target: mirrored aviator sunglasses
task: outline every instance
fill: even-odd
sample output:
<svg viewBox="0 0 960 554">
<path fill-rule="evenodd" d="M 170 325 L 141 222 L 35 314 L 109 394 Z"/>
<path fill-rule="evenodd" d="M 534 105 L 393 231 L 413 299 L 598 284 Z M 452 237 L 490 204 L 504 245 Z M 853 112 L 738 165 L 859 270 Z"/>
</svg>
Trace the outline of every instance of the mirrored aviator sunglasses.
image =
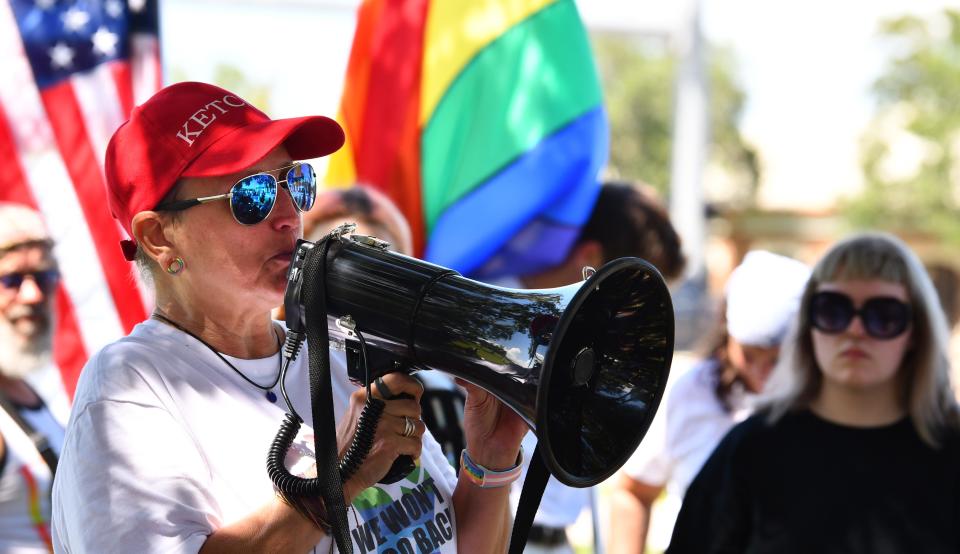
<svg viewBox="0 0 960 554">
<path fill-rule="evenodd" d="M 869 336 L 882 340 L 892 339 L 902 334 L 909 326 L 912 314 L 910 305 L 892 297 L 875 297 L 867 299 L 860 308 L 856 309 L 852 299 L 845 294 L 829 291 L 822 291 L 814 294 L 810 302 L 810 318 L 812 326 L 820 331 L 829 334 L 838 334 L 844 332 L 850 325 L 854 317 L 859 316 L 864 329 Z"/>
<path fill-rule="evenodd" d="M 299 162 L 273 170 L 281 172 L 285 170 L 284 179 L 278 181 L 271 173 L 263 172 L 245 177 L 237 181 L 226 194 L 175 201 L 158 205 L 155 211 L 181 211 L 201 204 L 229 198 L 232 214 L 237 222 L 243 225 L 254 225 L 266 219 L 274 208 L 278 193 L 278 186 L 287 189 L 297 211 L 304 212 L 312 209 L 316 196 L 316 175 L 312 165 Z"/>
</svg>

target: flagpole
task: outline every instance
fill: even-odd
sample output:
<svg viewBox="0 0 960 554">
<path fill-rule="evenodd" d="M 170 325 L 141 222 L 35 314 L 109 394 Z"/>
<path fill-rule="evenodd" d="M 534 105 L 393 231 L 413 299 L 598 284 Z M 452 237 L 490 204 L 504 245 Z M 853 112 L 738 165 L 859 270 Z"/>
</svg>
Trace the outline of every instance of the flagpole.
<svg viewBox="0 0 960 554">
<path fill-rule="evenodd" d="M 670 209 L 672 219 L 681 236 L 687 261 L 687 278 L 694 281 L 705 280 L 704 249 L 706 234 L 705 207 L 702 179 L 708 141 L 708 85 L 705 71 L 703 39 L 701 27 L 701 0 L 688 0 L 685 15 L 677 35 L 680 64 L 675 86 L 675 100 L 672 147 Z"/>
</svg>

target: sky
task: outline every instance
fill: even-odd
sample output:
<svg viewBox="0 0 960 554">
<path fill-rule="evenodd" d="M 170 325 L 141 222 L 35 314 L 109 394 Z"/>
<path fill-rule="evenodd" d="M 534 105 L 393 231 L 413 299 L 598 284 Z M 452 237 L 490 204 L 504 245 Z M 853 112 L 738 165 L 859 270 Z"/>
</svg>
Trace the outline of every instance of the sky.
<svg viewBox="0 0 960 554">
<path fill-rule="evenodd" d="M 707 41 L 733 49 L 738 65 L 738 76 L 748 98 L 741 124 L 742 134 L 760 152 L 763 174 L 760 190 L 760 204 L 769 208 L 789 208 L 814 212 L 827 209 L 842 195 L 856 191 L 860 184 L 858 141 L 874 110 L 869 87 L 885 65 L 888 48 L 875 36 L 880 20 L 905 13 L 927 16 L 947 7 L 960 8 L 960 0 L 806 0 L 800 1 L 738 0 L 701 0 L 702 28 Z M 250 82 L 271 87 L 271 115 L 275 117 L 336 113 L 355 21 L 356 0 L 164 0 L 162 4 L 163 54 L 169 76 L 174 70 L 192 79 L 212 80 L 214 68 L 222 62 L 243 69 Z M 581 0 L 576 3 L 588 28 L 672 35 L 686 20 L 683 2 L 608 0 Z"/>
<path fill-rule="evenodd" d="M 863 0 L 849 1 L 807 0 L 800 2 L 749 0 L 726 0 L 706 3 L 704 18 L 705 33 L 715 42 L 733 45 L 740 66 L 741 79 L 749 98 L 741 129 L 746 138 L 760 149 L 765 168 L 760 201 L 770 207 L 785 208 L 803 206 L 813 211 L 830 207 L 837 195 L 854 192 L 862 183 L 859 167 L 859 140 L 873 113 L 874 103 L 869 89 L 888 61 L 889 45 L 878 39 L 877 28 L 883 19 L 908 13 L 924 16 L 938 13 L 945 7 L 960 8 L 960 2 L 939 0 Z"/>
</svg>

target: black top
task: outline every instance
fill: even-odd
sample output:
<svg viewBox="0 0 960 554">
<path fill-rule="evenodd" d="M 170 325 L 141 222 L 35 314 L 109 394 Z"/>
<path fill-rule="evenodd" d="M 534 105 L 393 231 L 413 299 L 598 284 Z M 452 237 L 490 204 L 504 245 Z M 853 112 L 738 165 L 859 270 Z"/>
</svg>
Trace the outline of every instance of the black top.
<svg viewBox="0 0 960 554">
<path fill-rule="evenodd" d="M 788 414 L 771 426 L 762 414 L 754 416 L 733 428 L 718 446 L 687 491 L 667 553 L 923 553 L 960 552 L 960 441 L 955 434 L 946 438 L 938 451 L 923 443 L 909 419 L 879 428 L 852 428 L 825 421 L 807 410 Z"/>
</svg>

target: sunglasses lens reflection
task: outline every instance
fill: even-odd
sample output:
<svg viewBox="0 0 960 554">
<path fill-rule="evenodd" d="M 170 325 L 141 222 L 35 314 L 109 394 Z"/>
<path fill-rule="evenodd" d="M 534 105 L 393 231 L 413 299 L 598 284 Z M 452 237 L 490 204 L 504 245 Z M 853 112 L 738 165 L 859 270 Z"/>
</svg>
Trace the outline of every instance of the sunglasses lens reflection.
<svg viewBox="0 0 960 554">
<path fill-rule="evenodd" d="M 906 304 L 891 298 L 876 298 L 866 302 L 862 311 L 865 326 L 869 334 L 878 338 L 892 338 L 902 333 L 909 324 L 909 310 Z"/>
<path fill-rule="evenodd" d="M 17 289 L 21 286 L 23 278 L 23 274 L 17 273 L 14 273 L 0 276 L 0 283 L 4 288 L 11 289 Z"/>
<path fill-rule="evenodd" d="M 232 189 L 231 205 L 234 215 L 239 222 L 246 225 L 256 224 L 264 220 L 269 214 L 276 200 L 277 192 L 277 182 L 273 176 L 266 174 L 257 174 L 243 179 L 237 182 Z"/>
<path fill-rule="evenodd" d="M 286 177 L 288 189 L 297 207 L 302 211 L 307 211 L 312 208 L 316 194 L 316 176 L 311 164 L 302 163 L 297 165 L 289 170 Z"/>
<path fill-rule="evenodd" d="M 53 290 L 59 281 L 59 272 L 55 269 L 35 273 L 32 275 L 41 289 L 46 292 Z"/>
<path fill-rule="evenodd" d="M 816 293 L 812 300 L 812 312 L 811 316 L 813 325 L 822 331 L 829 333 L 839 333 L 847 328 L 854 315 L 854 308 L 850 299 L 842 295 L 826 292 Z"/>
</svg>

